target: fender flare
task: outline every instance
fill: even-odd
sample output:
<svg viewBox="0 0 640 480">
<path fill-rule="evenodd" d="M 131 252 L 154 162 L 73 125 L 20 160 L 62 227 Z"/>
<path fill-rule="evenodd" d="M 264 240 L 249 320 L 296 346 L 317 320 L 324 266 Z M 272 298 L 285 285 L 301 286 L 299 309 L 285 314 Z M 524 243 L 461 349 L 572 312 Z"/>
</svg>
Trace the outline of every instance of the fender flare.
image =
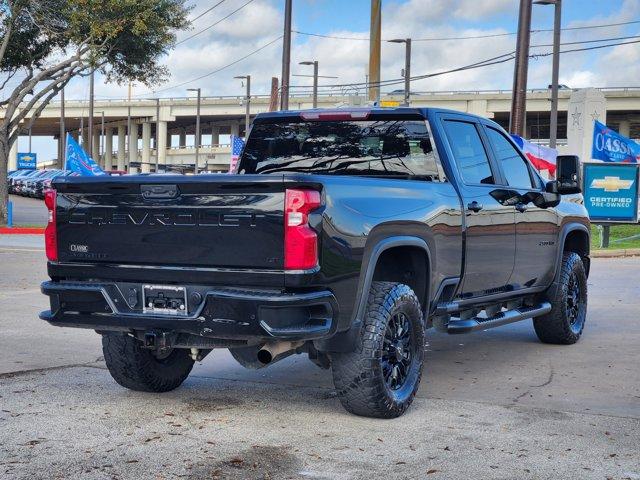
<svg viewBox="0 0 640 480">
<path fill-rule="evenodd" d="M 361 273 L 356 295 L 356 306 L 351 323 L 352 328 L 361 322 L 365 311 L 369 292 L 373 281 L 373 277 L 379 258 L 383 252 L 389 249 L 397 247 L 416 247 L 424 250 L 427 256 L 427 264 L 429 275 L 431 278 L 432 272 L 432 257 L 431 252 L 427 243 L 424 239 L 412 236 L 392 236 L 380 240 L 372 249 L 370 254 L 366 260 L 366 267 L 363 274 Z M 424 309 L 428 312 L 429 298 L 431 287 L 431 282 L 429 277 L 426 282 L 427 288 Z"/>
<path fill-rule="evenodd" d="M 590 232 L 588 228 L 584 224 L 575 222 L 571 222 L 564 225 L 561 230 L 556 262 L 554 274 L 554 278 L 553 283 L 556 283 L 560 274 L 562 261 L 566 239 L 569 234 L 574 231 L 581 231 L 586 234 L 588 239 L 590 239 Z M 589 265 L 584 265 L 588 272 Z M 589 243 L 587 243 L 587 247 L 589 250 Z"/>
</svg>

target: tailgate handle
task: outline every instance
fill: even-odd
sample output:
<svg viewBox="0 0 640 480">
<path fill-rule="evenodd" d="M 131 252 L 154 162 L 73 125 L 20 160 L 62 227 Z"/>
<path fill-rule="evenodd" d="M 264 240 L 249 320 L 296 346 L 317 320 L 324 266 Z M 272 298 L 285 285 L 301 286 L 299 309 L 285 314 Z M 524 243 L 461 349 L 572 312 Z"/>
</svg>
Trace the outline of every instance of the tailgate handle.
<svg viewBox="0 0 640 480">
<path fill-rule="evenodd" d="M 179 191 L 177 185 L 141 185 L 141 191 L 143 198 L 148 199 L 171 199 L 175 198 L 179 196 Z"/>
</svg>

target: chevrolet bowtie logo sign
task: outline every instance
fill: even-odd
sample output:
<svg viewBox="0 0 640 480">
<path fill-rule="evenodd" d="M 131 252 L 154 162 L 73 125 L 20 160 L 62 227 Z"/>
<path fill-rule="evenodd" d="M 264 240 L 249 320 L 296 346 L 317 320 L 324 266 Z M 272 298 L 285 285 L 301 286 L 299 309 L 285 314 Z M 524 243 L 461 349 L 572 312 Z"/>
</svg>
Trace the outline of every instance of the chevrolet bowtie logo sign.
<svg viewBox="0 0 640 480">
<path fill-rule="evenodd" d="M 620 177 L 614 176 L 605 176 L 604 178 L 594 179 L 591 184 L 592 188 L 604 189 L 605 192 L 617 192 L 621 190 L 625 190 L 630 189 L 634 181 L 632 180 L 621 179 Z"/>
</svg>

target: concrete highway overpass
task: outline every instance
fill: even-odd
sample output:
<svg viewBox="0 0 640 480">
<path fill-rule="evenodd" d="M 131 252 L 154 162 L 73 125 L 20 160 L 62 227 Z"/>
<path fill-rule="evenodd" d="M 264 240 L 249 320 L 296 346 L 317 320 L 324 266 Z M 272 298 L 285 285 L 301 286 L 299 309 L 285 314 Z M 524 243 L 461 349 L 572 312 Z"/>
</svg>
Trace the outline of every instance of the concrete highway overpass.
<svg viewBox="0 0 640 480">
<path fill-rule="evenodd" d="M 159 119 L 157 115 L 158 102 L 154 99 L 114 100 L 96 100 L 94 110 L 95 114 L 93 135 L 89 135 L 87 127 L 88 101 L 69 100 L 65 102 L 64 128 L 86 146 L 92 137 L 94 152 L 101 152 L 97 159 L 104 168 L 133 171 L 155 171 L 156 161 L 161 168 L 192 170 L 195 162 L 194 140 L 196 117 L 196 98 L 164 98 L 159 100 Z M 244 136 L 245 97 L 203 97 L 201 101 L 201 144 L 198 167 L 212 171 L 226 171 L 230 160 L 229 134 Z M 511 101 L 511 91 L 504 90 L 480 91 L 448 91 L 412 93 L 411 105 L 417 107 L 438 107 L 468 112 L 491 118 L 504 126 L 508 126 Z M 607 124 L 630 138 L 640 138 L 640 87 L 600 88 L 606 99 Z M 543 144 L 549 135 L 550 90 L 528 90 L 527 107 L 526 136 Z M 60 102 L 53 102 L 43 110 L 42 116 L 33 124 L 32 135 L 59 138 L 61 109 Z M 319 97 L 319 107 L 326 108 L 348 105 L 366 105 L 364 97 L 349 95 L 327 95 Z M 559 145 L 566 138 L 567 124 L 567 108 L 572 89 L 559 91 Z M 269 96 L 251 96 L 251 116 L 269 109 Z M 312 98 L 308 96 L 290 97 L 290 109 L 307 109 L 312 107 Z M 384 101 L 402 101 L 402 94 L 383 96 Z M 101 118 L 104 113 L 105 135 L 101 139 Z M 15 164 L 16 146 L 10 159 L 10 170 Z M 156 137 L 162 148 L 156 149 Z M 127 126 L 131 124 L 131 136 Z"/>
</svg>

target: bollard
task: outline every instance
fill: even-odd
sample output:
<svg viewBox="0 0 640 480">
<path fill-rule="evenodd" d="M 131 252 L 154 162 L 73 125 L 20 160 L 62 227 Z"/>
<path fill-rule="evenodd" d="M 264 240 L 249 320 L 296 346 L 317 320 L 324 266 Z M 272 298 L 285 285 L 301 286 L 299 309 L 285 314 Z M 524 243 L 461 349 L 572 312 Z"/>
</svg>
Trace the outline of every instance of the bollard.
<svg viewBox="0 0 640 480">
<path fill-rule="evenodd" d="M 12 201 L 9 200 L 7 204 L 7 224 L 8 228 L 13 226 L 13 205 Z"/>
</svg>

